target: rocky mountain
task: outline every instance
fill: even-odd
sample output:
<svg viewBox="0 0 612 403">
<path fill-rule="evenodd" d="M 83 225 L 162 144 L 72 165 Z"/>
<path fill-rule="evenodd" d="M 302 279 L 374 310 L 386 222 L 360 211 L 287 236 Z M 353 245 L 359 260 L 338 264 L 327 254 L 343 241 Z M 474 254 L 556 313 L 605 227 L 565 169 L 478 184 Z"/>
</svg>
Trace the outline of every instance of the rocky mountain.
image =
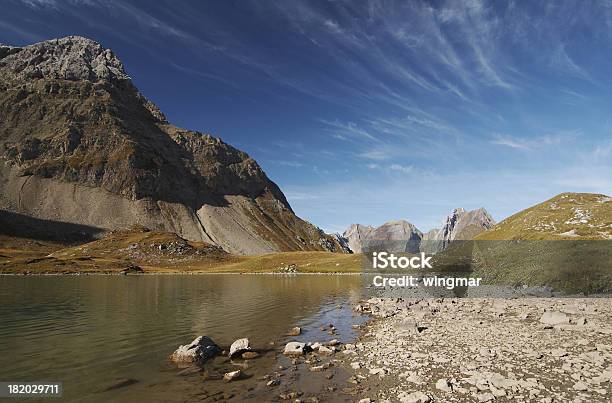
<svg viewBox="0 0 612 403">
<path fill-rule="evenodd" d="M 375 229 L 371 226 L 366 226 L 359 224 L 353 224 L 345 230 L 342 236 L 347 239 L 348 244 L 351 250 L 355 253 L 362 253 L 362 247 L 369 234 Z"/>
<path fill-rule="evenodd" d="M 591 239 L 608 240 L 612 239 L 612 197 L 601 194 L 581 193 L 562 193 L 544 202 L 519 212 L 505 219 L 489 230 L 476 236 L 476 240 L 509 240 L 522 239 L 545 240 L 568 240 Z"/>
<path fill-rule="evenodd" d="M 349 240 L 349 245 L 355 254 L 371 250 L 382 249 L 395 252 L 415 252 L 419 251 L 420 242 L 423 235 L 414 225 L 404 220 L 397 220 L 388 222 L 378 227 L 364 226 L 360 224 L 353 224 L 344 232 L 343 236 Z"/>
<path fill-rule="evenodd" d="M 470 211 L 466 211 L 462 208 L 456 208 L 446 218 L 443 224 L 442 228 L 429 231 L 423 237 L 421 249 L 426 252 L 433 253 L 446 249 L 452 241 L 461 240 L 471 240 L 479 234 L 490 229 L 495 225 L 495 221 L 485 209 L 481 208 Z"/>
<path fill-rule="evenodd" d="M 484 208 L 469 211 L 459 208 L 453 210 L 446 218 L 441 229 L 433 229 L 424 234 L 409 222 L 403 220 L 391 221 L 376 228 L 359 224 L 352 224 L 342 235 L 347 238 L 351 250 L 356 253 L 361 253 L 368 244 L 370 248 L 386 248 L 391 251 L 423 251 L 427 253 L 435 253 L 445 249 L 449 243 L 455 240 L 472 240 L 476 235 L 493 227 L 495 221 Z M 406 245 L 401 245 L 397 241 L 407 241 Z M 384 240 L 387 245 L 382 245 Z"/>
<path fill-rule="evenodd" d="M 79 224 L 93 233 L 139 225 L 155 230 L 174 232 L 187 240 L 200 241 L 220 246 L 230 253 L 249 254 L 295 250 L 320 250 L 343 251 L 338 241 L 295 215 L 283 194 L 252 158 L 215 137 L 173 126 L 154 104 L 141 95 L 127 74 L 121 62 L 112 51 L 89 39 L 73 36 L 46 41 L 21 48 L 0 45 L 0 209 L 49 222 Z"/>
</svg>

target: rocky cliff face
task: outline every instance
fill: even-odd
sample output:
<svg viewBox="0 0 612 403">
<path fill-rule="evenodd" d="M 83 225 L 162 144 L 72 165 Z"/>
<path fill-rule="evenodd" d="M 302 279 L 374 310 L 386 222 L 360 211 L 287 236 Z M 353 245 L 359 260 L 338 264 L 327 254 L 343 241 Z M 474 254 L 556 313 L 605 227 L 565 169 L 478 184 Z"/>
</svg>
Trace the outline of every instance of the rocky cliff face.
<svg viewBox="0 0 612 403">
<path fill-rule="evenodd" d="M 362 224 L 353 224 L 343 232 L 343 237 L 347 239 L 348 244 L 351 250 L 355 253 L 362 253 L 362 247 L 369 234 L 374 230 L 374 227 L 361 225 Z"/>
<path fill-rule="evenodd" d="M 415 252 L 419 251 L 420 242 L 423 235 L 413 224 L 403 220 L 397 220 L 388 222 L 378 227 L 364 226 L 360 224 L 353 224 L 344 232 L 344 236 L 348 238 L 351 249 L 356 253 L 366 252 L 370 250 L 382 249 L 394 252 Z"/>
<path fill-rule="evenodd" d="M 91 40 L 80 37 L 67 37 L 19 48 L 0 45 L 0 209 L 48 220 L 80 224 L 103 229 L 115 229 L 137 224 L 156 229 L 174 232 L 185 238 L 213 243 L 232 253 L 251 254 L 291 250 L 343 250 L 337 240 L 296 216 L 282 193 L 252 158 L 217 138 L 171 125 L 157 107 L 138 92 L 120 61 L 110 50 Z"/>
<path fill-rule="evenodd" d="M 391 221 L 376 228 L 359 224 L 352 224 L 342 235 L 348 239 L 350 248 L 356 253 L 360 253 L 368 249 L 384 249 L 395 252 L 412 252 L 421 251 L 429 253 L 435 253 L 445 249 L 453 240 L 471 240 L 477 235 L 493 227 L 495 222 L 484 208 L 469 211 L 459 208 L 452 211 L 446 218 L 441 229 L 433 229 L 424 234 L 409 222 L 403 220 Z"/>
<path fill-rule="evenodd" d="M 488 212 L 483 208 L 470 211 L 466 211 L 462 208 L 456 208 L 446 218 L 443 224 L 442 228 L 429 231 L 423 238 L 421 249 L 426 252 L 433 253 L 446 249 L 452 241 L 461 240 L 471 240 L 479 234 L 492 228 L 495 224 L 495 222 Z"/>
</svg>

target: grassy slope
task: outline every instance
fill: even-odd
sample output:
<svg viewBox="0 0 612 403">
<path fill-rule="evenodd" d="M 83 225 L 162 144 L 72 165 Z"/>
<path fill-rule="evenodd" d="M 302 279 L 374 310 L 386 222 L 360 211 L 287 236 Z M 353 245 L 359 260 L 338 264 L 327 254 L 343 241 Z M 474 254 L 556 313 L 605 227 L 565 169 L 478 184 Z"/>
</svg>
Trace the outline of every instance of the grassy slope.
<svg viewBox="0 0 612 403">
<path fill-rule="evenodd" d="M 612 239 L 612 197 L 600 194 L 580 193 L 563 193 L 558 196 L 508 217 L 496 225 L 490 230 L 480 234 L 474 239 L 481 240 L 507 240 L 522 239 L 545 240 L 590 239 Z"/>
<path fill-rule="evenodd" d="M 612 292 L 612 198 L 604 195 L 583 193 L 563 193 L 549 200 L 520 212 L 504 220 L 488 231 L 477 236 L 474 245 L 475 271 L 487 283 L 518 285 L 547 285 L 559 290 L 590 293 L 599 292 Z"/>
<path fill-rule="evenodd" d="M 36 245 L 31 241 L 10 239 L 0 240 L 0 273 L 117 273 L 131 264 L 137 265 L 150 273 L 182 273 L 199 272 L 203 273 L 244 272 L 282 272 L 285 267 L 295 267 L 297 272 L 310 272 L 331 273 L 358 272 L 360 268 L 360 255 L 345 254 L 315 251 L 274 253 L 256 256 L 236 256 L 228 254 L 219 248 L 204 243 L 187 241 L 172 233 L 145 230 L 140 227 L 130 230 L 114 231 L 99 240 L 73 247 L 63 247 L 59 245 L 41 244 Z"/>
</svg>

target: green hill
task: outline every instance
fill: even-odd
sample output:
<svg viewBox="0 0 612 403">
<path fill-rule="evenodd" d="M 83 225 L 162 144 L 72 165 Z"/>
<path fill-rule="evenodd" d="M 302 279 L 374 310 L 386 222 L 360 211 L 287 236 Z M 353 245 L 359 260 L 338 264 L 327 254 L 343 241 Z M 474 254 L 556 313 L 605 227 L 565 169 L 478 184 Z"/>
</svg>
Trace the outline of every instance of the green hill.
<svg viewBox="0 0 612 403">
<path fill-rule="evenodd" d="M 524 210 L 509 217 L 497 224 L 491 229 L 476 236 L 475 240 L 554 240 L 589 239 L 612 240 L 612 197 L 600 194 L 582 193 L 563 193 L 544 202 Z"/>
<path fill-rule="evenodd" d="M 551 199 L 508 217 L 489 230 L 478 235 L 473 241 L 457 242 L 436 257 L 436 263 L 445 271 L 466 271 L 483 278 L 483 284 L 492 284 L 516 286 L 550 286 L 555 290 L 571 293 L 582 292 L 587 294 L 612 292 L 612 198 L 606 195 L 582 193 L 563 193 Z"/>
</svg>

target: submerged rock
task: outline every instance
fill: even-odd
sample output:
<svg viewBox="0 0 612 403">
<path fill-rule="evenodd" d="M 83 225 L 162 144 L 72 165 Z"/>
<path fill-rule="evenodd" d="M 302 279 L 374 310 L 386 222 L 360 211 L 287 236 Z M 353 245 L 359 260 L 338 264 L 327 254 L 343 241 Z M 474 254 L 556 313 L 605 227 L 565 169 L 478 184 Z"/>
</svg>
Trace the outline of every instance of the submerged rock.
<svg viewBox="0 0 612 403">
<path fill-rule="evenodd" d="M 247 351 L 243 353 L 242 353 L 241 357 L 246 360 L 251 359 L 253 359 L 259 357 L 259 353 L 258 353 L 254 351 Z"/>
<path fill-rule="evenodd" d="M 207 360 L 221 353 L 221 350 L 219 346 L 215 344 L 213 340 L 206 336 L 199 336 L 189 344 L 179 346 L 170 357 L 171 361 L 178 363 L 192 362 L 198 364 L 202 364 Z"/>
<path fill-rule="evenodd" d="M 293 327 L 288 333 L 287 335 L 290 336 L 297 336 L 301 334 L 301 328 L 299 327 Z"/>
</svg>

